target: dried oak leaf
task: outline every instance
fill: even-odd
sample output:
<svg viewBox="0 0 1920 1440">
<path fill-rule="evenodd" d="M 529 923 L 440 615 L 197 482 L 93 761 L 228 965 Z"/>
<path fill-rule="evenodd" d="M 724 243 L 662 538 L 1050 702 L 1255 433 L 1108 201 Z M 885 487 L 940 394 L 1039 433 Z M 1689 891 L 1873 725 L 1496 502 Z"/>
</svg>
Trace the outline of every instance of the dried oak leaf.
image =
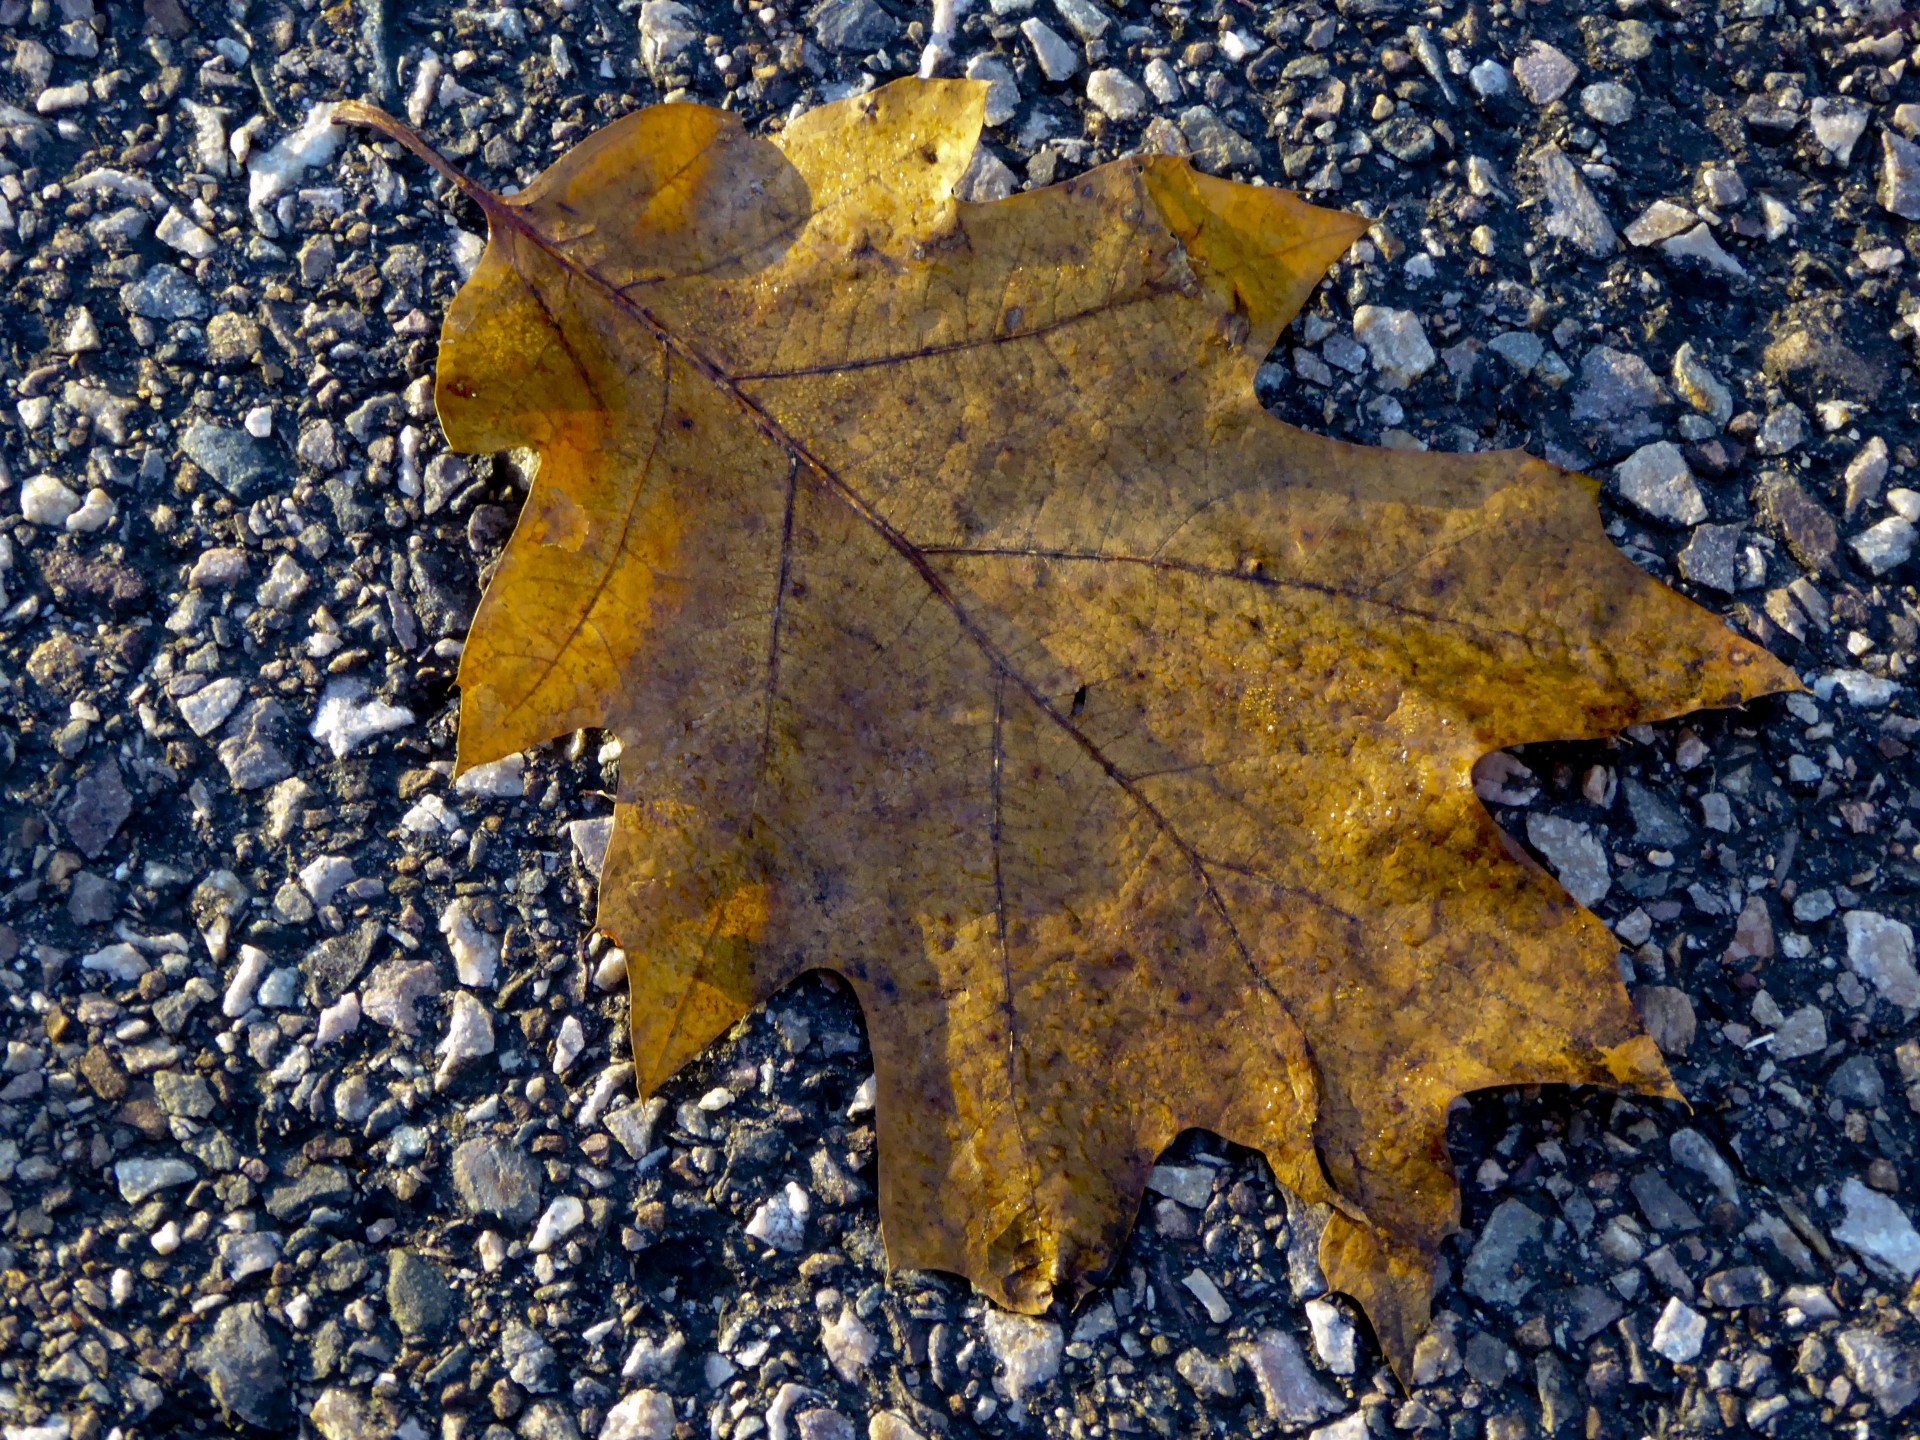
<svg viewBox="0 0 1920 1440">
<path fill-rule="evenodd" d="M 597 920 L 629 953 L 633 1049 L 644 1093 L 805 969 L 846 976 L 867 1016 L 877 1075 L 881 1221 L 893 1264 L 959 1271 L 999 1303 L 1028 1313 L 1093 1285 L 1126 1236 L 1153 1157 L 1189 1126 L 1262 1150 L 1282 1183 L 1334 1209 L 1320 1252 L 1330 1283 L 1359 1299 L 1402 1373 L 1428 1314 L 1433 1256 L 1459 1214 L 1443 1130 L 1450 1100 L 1475 1088 L 1554 1081 L 1674 1093 L 1619 978 L 1610 934 L 1541 870 L 1514 857 L 1469 782 L 1477 758 L 1520 741 L 1583 736 L 1793 686 L 1788 670 L 1628 562 L 1604 537 L 1591 483 L 1522 454 L 1422 455 L 1336 443 L 1278 423 L 1254 399 L 1253 371 L 1363 222 L 1145 156 L 992 205 L 951 199 L 981 130 L 982 85 L 909 81 L 810 112 L 763 139 L 725 112 L 684 104 L 642 110 L 591 135 L 511 199 L 466 182 L 397 122 L 359 112 L 432 162 L 486 212 L 489 245 L 446 317 L 436 396 L 450 444 L 468 453 L 532 446 L 541 467 L 463 652 L 458 764 L 465 768 L 590 725 L 613 730 L 624 753 Z"/>
</svg>

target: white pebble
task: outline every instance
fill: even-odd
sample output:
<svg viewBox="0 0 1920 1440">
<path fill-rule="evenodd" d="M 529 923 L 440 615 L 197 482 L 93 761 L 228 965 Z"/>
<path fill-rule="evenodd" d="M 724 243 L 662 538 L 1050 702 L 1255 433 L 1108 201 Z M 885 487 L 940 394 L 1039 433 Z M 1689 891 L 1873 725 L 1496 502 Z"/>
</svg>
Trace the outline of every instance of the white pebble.
<svg viewBox="0 0 1920 1440">
<path fill-rule="evenodd" d="M 110 495 L 103 488 L 93 487 L 88 492 L 82 505 L 65 518 L 65 528 L 71 533 L 89 533 L 100 530 L 112 522 L 116 515 L 116 508 Z"/>
<path fill-rule="evenodd" d="M 38 475 L 23 483 L 20 494 L 20 513 L 30 522 L 49 527 L 61 527 L 81 506 L 81 498 L 69 487 L 50 475 Z"/>
<path fill-rule="evenodd" d="M 253 1008 L 254 995 L 270 966 L 270 957 L 263 951 L 251 945 L 243 945 L 240 950 L 239 965 L 223 997 L 222 1010 L 226 1018 L 238 1018 Z"/>
<path fill-rule="evenodd" d="M 179 1249 L 182 1242 L 180 1227 L 174 1220 L 168 1220 L 151 1236 L 150 1241 L 153 1249 L 162 1256 L 171 1255 Z"/>
<path fill-rule="evenodd" d="M 581 1201 L 576 1197 L 562 1196 L 551 1203 L 538 1222 L 529 1246 L 533 1254 L 546 1253 L 585 1222 L 585 1211 Z"/>
<path fill-rule="evenodd" d="M 263 405 L 250 408 L 244 416 L 243 424 L 248 434 L 257 439 L 265 439 L 271 436 L 273 425 L 273 415 L 271 407 Z"/>
<path fill-rule="evenodd" d="M 331 1043 L 357 1030 L 362 1018 L 358 992 L 348 992 L 332 1005 L 320 1011 L 313 1044 L 318 1047 Z"/>
<path fill-rule="evenodd" d="M 569 1015 L 563 1020 L 556 1038 L 552 1062 L 552 1071 L 557 1075 L 564 1075 L 586 1048 L 586 1038 L 582 1027 L 576 1017 Z"/>
</svg>

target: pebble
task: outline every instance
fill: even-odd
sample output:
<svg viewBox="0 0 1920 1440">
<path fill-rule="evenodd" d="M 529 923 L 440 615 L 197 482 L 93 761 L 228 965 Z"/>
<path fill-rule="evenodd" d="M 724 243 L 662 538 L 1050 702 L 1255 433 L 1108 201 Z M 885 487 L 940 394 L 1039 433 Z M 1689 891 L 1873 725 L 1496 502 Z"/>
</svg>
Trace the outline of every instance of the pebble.
<svg viewBox="0 0 1920 1440">
<path fill-rule="evenodd" d="M 444 1332 L 453 1319 L 453 1294 L 446 1276 L 436 1263 L 412 1250 L 402 1248 L 389 1251 L 386 1298 L 394 1323 L 406 1340 L 417 1344 L 431 1341 Z"/>
<path fill-rule="evenodd" d="M 122 984 L 132 983 L 146 973 L 149 967 L 137 948 L 128 944 L 120 943 L 111 945 L 85 955 L 80 962 L 83 970 L 104 974 Z"/>
<path fill-rule="evenodd" d="M 1852 539 L 1849 546 L 1867 570 L 1876 576 L 1885 574 L 1906 562 L 1915 550 L 1916 526 L 1905 517 L 1894 515 L 1880 521 Z"/>
<path fill-rule="evenodd" d="M 1223 121 L 1209 105 L 1195 105 L 1181 112 L 1178 118 L 1178 131 L 1196 168 L 1210 174 L 1219 174 L 1252 165 L 1258 156 L 1251 142 Z"/>
<path fill-rule="evenodd" d="M 1020 94 L 1014 75 L 1003 61 L 992 55 L 980 54 L 969 59 L 965 70 L 966 78 L 987 83 L 983 121 L 989 127 L 1003 126 L 1017 114 Z"/>
<path fill-rule="evenodd" d="M 572 1066 L 586 1047 L 586 1039 L 583 1028 L 576 1016 L 568 1015 L 563 1019 L 555 1040 L 551 1066 L 554 1074 L 563 1076 Z"/>
<path fill-rule="evenodd" d="M 492 762 L 467 768 L 453 780 L 453 790 L 457 795 L 488 798 L 515 799 L 525 795 L 525 756 L 517 752 Z"/>
<path fill-rule="evenodd" d="M 993 1384 L 1000 1395 L 1016 1406 L 1024 1405 L 1027 1393 L 1052 1381 L 1060 1372 L 1064 1348 L 1064 1335 L 1060 1326 L 1047 1319 L 1013 1313 L 989 1305 L 982 1321 L 988 1347 L 998 1367 Z"/>
<path fill-rule="evenodd" d="M 364 1018 L 411 1037 L 420 1033 L 416 1004 L 420 999 L 439 994 L 441 989 L 439 977 L 433 965 L 425 961 L 394 959 L 375 967 L 361 993 L 361 1007 Z"/>
<path fill-rule="evenodd" d="M 1580 106 L 1584 113 L 1596 122 L 1610 127 L 1625 124 L 1634 117 L 1636 98 L 1631 90 L 1622 85 L 1608 81 L 1584 87 L 1580 95 Z"/>
<path fill-rule="evenodd" d="M 1846 511 L 1850 515 L 1873 504 L 1879 497 L 1890 467 L 1889 451 L 1885 439 L 1875 434 L 1851 458 L 1845 470 L 1846 496 Z"/>
<path fill-rule="evenodd" d="M 1148 89 L 1160 104 L 1171 106 L 1183 98 L 1184 89 L 1173 66 L 1160 56 L 1148 61 L 1143 73 L 1143 78 Z"/>
<path fill-rule="evenodd" d="M 192 1368 L 207 1380 L 218 1403 L 227 1411 L 251 1425 L 284 1434 L 288 1417 L 288 1388 L 283 1359 L 258 1303 L 249 1302 L 221 1308 L 210 1332 L 191 1355 Z"/>
<path fill-rule="evenodd" d="M 1534 1210 L 1515 1198 L 1503 1201 L 1488 1219 L 1462 1270 L 1462 1288 L 1487 1303 L 1510 1306 L 1518 1305 L 1538 1282 L 1538 1265 L 1530 1256 L 1545 1234 L 1545 1224 Z"/>
<path fill-rule="evenodd" d="M 656 1389 L 641 1389 L 625 1397 L 609 1410 L 599 1433 L 599 1440 L 670 1440 L 675 1435 L 676 1417 L 671 1397 Z"/>
<path fill-rule="evenodd" d="M 1541 852 L 1564 888 L 1582 905 L 1592 906 L 1609 892 L 1611 881 L 1607 858 L 1603 847 L 1586 825 L 1563 817 L 1534 813 L 1527 820 L 1527 839 Z"/>
<path fill-rule="evenodd" d="M 1615 478 L 1622 498 L 1650 517 L 1672 524 L 1690 526 L 1705 521 L 1708 513 L 1694 476 L 1678 446 L 1663 440 L 1641 447 L 1615 468 Z"/>
<path fill-rule="evenodd" d="M 466 897 L 459 897 L 450 902 L 442 912 L 438 926 L 455 961 L 456 973 L 460 984 L 480 988 L 490 987 L 495 983 L 502 954 L 502 940 L 481 926 L 475 916 L 472 901 Z"/>
<path fill-rule="evenodd" d="M 1883 153 L 1878 199 L 1882 207 L 1899 218 L 1920 221 L 1920 147 L 1889 130 L 1883 130 L 1881 134 Z"/>
<path fill-rule="evenodd" d="M 783 1191 L 761 1203 L 754 1211 L 745 1227 L 745 1233 L 777 1250 L 794 1254 L 804 1247 L 806 1224 L 810 1211 L 810 1200 L 805 1191 L 795 1183 L 789 1181 Z"/>
<path fill-rule="evenodd" d="M 1816 140 L 1831 157 L 1843 166 L 1849 162 L 1855 145 L 1865 132 L 1869 119 L 1869 112 L 1858 104 L 1832 97 L 1822 96 L 1813 101 L 1810 110 L 1810 127 Z"/>
<path fill-rule="evenodd" d="M 849 1384 L 855 1384 L 864 1370 L 878 1352 L 879 1344 L 877 1337 L 850 1306 L 842 1305 L 835 1319 L 821 1325 L 821 1346 L 835 1371 Z"/>
<path fill-rule="evenodd" d="M 1651 1348 L 1674 1364 L 1680 1364 L 1692 1362 L 1702 1350 L 1708 1327 L 1707 1319 L 1677 1297 L 1668 1300 L 1652 1331 L 1649 1342 Z"/>
<path fill-rule="evenodd" d="M 250 945 L 243 945 L 240 949 L 235 973 L 230 980 L 222 1002 L 222 1012 L 228 1018 L 239 1018 L 253 1008 L 255 992 L 271 966 L 271 958 L 265 951 Z"/>
<path fill-rule="evenodd" d="M 228 1279 L 237 1283 L 255 1275 L 269 1272 L 282 1256 L 282 1243 L 280 1237 L 272 1231 L 222 1235 L 216 1243 L 222 1266 Z"/>
<path fill-rule="evenodd" d="M 820 44 L 830 50 L 846 53 L 867 54 L 891 42 L 900 32 L 900 24 L 874 0 L 824 0 L 808 14 Z"/>
<path fill-rule="evenodd" d="M 160 321 L 203 320 L 211 313 L 211 303 L 205 293 L 175 265 L 160 263 L 150 267 L 139 280 L 124 284 L 119 292 L 122 304 L 132 315 Z"/>
<path fill-rule="evenodd" d="M 1358 1361 L 1356 1328 L 1340 1307 L 1324 1298 L 1306 1301 L 1305 1310 L 1316 1353 L 1324 1366 L 1335 1375 L 1351 1375 L 1355 1373 Z"/>
<path fill-rule="evenodd" d="M 255 154 L 248 163 L 249 180 L 248 207 L 252 210 L 262 209 L 293 188 L 308 171 L 332 160 L 344 143 L 346 133 L 332 122 L 333 105 L 329 102 L 312 103 L 301 125 L 269 150 Z"/>
<path fill-rule="evenodd" d="M 80 507 L 66 517 L 65 528 L 71 533 L 91 533 L 102 529 L 113 522 L 117 515 L 116 507 L 110 495 L 104 489 L 94 487 L 89 489 Z"/>
<path fill-rule="evenodd" d="M 1842 1185 L 1838 1200 L 1845 1214 L 1841 1223 L 1833 1227 L 1834 1238 L 1859 1253 L 1872 1267 L 1904 1283 L 1911 1283 L 1920 1273 L 1920 1234 L 1898 1202 L 1850 1177 Z"/>
<path fill-rule="evenodd" d="M 465 1066 L 494 1052 L 495 1042 L 490 1015 L 485 1006 L 469 992 L 462 990 L 454 993 L 448 1008 L 446 1034 L 435 1050 L 442 1058 L 435 1082 L 443 1085 Z"/>
<path fill-rule="evenodd" d="M 640 9 L 638 28 L 642 62 L 657 85 L 664 83 L 675 66 L 700 45 L 702 35 L 692 11 L 678 0 L 645 0 Z"/>
<path fill-rule="evenodd" d="M 1505 97 L 1513 91 L 1512 78 L 1508 70 L 1494 59 L 1485 59 L 1474 65 L 1468 73 L 1468 81 L 1477 95 L 1486 100 L 1497 100 Z"/>
<path fill-rule="evenodd" d="M 20 488 L 20 513 L 30 522 L 51 528 L 62 528 L 69 518 L 80 509 L 82 501 L 80 496 L 53 476 L 44 474 L 30 478 Z"/>
<path fill-rule="evenodd" d="M 215 732 L 224 724 L 245 696 L 245 685 L 237 678 L 221 676 L 189 694 L 175 696 L 175 705 L 181 716 L 195 735 L 203 738 Z"/>
<path fill-rule="evenodd" d="M 1713 270 L 1735 277 L 1744 278 L 1747 273 L 1745 267 L 1722 247 L 1709 226 L 1702 222 L 1686 232 L 1663 241 L 1660 248 L 1669 259 L 1698 262 Z"/>
<path fill-rule="evenodd" d="M 194 259 L 205 259 L 216 253 L 219 247 L 214 237 L 175 207 L 170 206 L 155 228 L 155 238 Z"/>
<path fill-rule="evenodd" d="M 1549 206 L 1545 225 L 1546 233 L 1565 240 L 1584 253 L 1595 258 L 1606 258 L 1618 248 L 1618 237 L 1578 169 L 1558 146 L 1548 144 L 1535 153 L 1535 165 Z"/>
<path fill-rule="evenodd" d="M 376 736 L 413 725 L 416 717 L 410 709 L 367 698 L 366 682 L 353 678 L 329 680 L 309 731 L 312 738 L 326 745 L 335 759 L 343 759 Z"/>
<path fill-rule="evenodd" d="M 1304 1426 L 1340 1412 L 1346 1407 L 1314 1374 L 1297 1340 L 1286 1331 L 1266 1330 L 1250 1341 L 1243 1341 L 1233 1346 L 1232 1358 L 1249 1372 L 1260 1393 L 1268 1419 L 1286 1426 Z"/>
<path fill-rule="evenodd" d="M 1691 582 L 1724 594 L 1731 594 L 1741 586 L 1740 557 L 1744 531 L 1740 525 L 1699 525 L 1676 558 L 1676 564 L 1682 576 Z M 1718 805 L 1726 805 L 1725 797 L 1715 795 L 1702 798 L 1703 810 L 1712 801 Z M 1727 825 L 1717 825 L 1713 828 L 1727 829 Z"/>
<path fill-rule="evenodd" d="M 532 1157 L 504 1140 L 492 1137 L 482 1137 L 467 1141 L 456 1148 L 452 1161 L 452 1176 L 456 1194 L 469 1214 L 499 1219 L 514 1225 L 526 1225 L 540 1210 L 541 1175 Z"/>
<path fill-rule="evenodd" d="M 1059 83 L 1071 77 L 1080 68 L 1080 53 L 1045 22 L 1037 18 L 1030 18 L 1020 23 L 1020 30 L 1030 46 L 1043 73 L 1050 82 Z"/>
<path fill-rule="evenodd" d="M 1390 388 L 1405 388 L 1429 371 L 1437 359 L 1417 313 L 1362 304 L 1354 311 L 1353 324 L 1356 339 L 1365 346 L 1374 368 Z"/>
<path fill-rule="evenodd" d="M 137 1204 L 162 1190 L 193 1182 L 199 1178 L 197 1170 L 185 1161 L 171 1158 L 152 1159 L 134 1158 L 116 1162 L 114 1169 L 115 1180 L 123 1200 L 130 1204 Z"/>
<path fill-rule="evenodd" d="M 1862 1327 L 1842 1330 L 1836 1338 L 1836 1345 L 1855 1385 L 1875 1402 L 1883 1415 L 1891 1417 L 1898 1415 L 1920 1398 L 1920 1352 L 1889 1335 Z"/>
<path fill-rule="evenodd" d="M 194 420 L 181 439 L 181 451 L 224 489 L 238 498 L 250 498 L 275 472 L 273 458 L 267 448 L 243 430 L 217 425 L 204 420 Z"/>
<path fill-rule="evenodd" d="M 1522 92 L 1536 106 L 1544 107 L 1561 98 L 1570 88 L 1579 75 L 1578 66 L 1564 54 L 1544 41 L 1536 40 L 1512 63 L 1513 74 Z"/>
<path fill-rule="evenodd" d="M 1913 929 L 1904 923 L 1874 911 L 1850 910 L 1843 919 L 1849 966 L 1857 976 L 1871 984 L 1886 1001 L 1910 1013 L 1920 1007 L 1920 972 L 1916 971 Z"/>
<path fill-rule="evenodd" d="M 1122 71 L 1110 68 L 1095 70 L 1088 78 L 1086 90 L 1088 99 L 1110 119 L 1117 121 L 1132 120 L 1144 112 L 1148 103 L 1147 93 Z"/>
<path fill-rule="evenodd" d="M 1733 401 L 1731 393 L 1708 369 L 1690 343 L 1684 343 L 1676 350 L 1672 366 L 1672 377 L 1679 395 L 1694 409 L 1723 427 L 1733 416 Z"/>
</svg>

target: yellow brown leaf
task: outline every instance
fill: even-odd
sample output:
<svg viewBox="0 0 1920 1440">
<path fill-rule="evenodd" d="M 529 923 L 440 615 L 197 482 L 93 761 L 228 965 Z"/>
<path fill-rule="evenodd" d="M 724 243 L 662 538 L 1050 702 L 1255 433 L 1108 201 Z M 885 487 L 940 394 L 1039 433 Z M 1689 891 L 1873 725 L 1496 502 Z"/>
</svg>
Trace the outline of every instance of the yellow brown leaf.
<svg viewBox="0 0 1920 1440">
<path fill-rule="evenodd" d="M 1420 455 L 1336 443 L 1278 423 L 1254 399 L 1252 373 L 1363 222 L 1145 156 L 987 206 L 950 198 L 979 138 L 984 86 L 912 80 L 805 114 L 772 139 L 696 105 L 648 108 L 598 131 L 510 199 L 463 181 L 397 122 L 360 111 L 457 181 L 487 214 L 489 246 L 445 319 L 437 404 L 456 450 L 535 449 L 541 468 L 462 655 L 460 767 L 592 725 L 622 740 L 620 792 L 597 920 L 629 953 L 635 1065 L 651 1090 L 757 1003 L 814 967 L 846 976 L 866 1013 L 877 1075 L 882 1223 L 892 1263 L 960 1271 L 1001 1304 L 1029 1312 L 1095 1284 L 1127 1234 L 1152 1160 L 1183 1128 L 1203 1127 L 1264 1152 L 1281 1182 L 1335 1209 L 1321 1246 L 1329 1280 L 1361 1301 L 1398 1370 L 1427 1321 L 1432 1258 L 1459 1213 L 1443 1132 L 1449 1101 L 1478 1087 L 1550 1082 L 1673 1092 L 1620 983 L 1608 931 L 1538 868 L 1515 860 L 1469 782 L 1479 756 L 1522 741 L 1589 736 L 1794 685 L 1785 668 L 1628 562 L 1604 537 L 1591 483 L 1522 454 Z"/>
</svg>

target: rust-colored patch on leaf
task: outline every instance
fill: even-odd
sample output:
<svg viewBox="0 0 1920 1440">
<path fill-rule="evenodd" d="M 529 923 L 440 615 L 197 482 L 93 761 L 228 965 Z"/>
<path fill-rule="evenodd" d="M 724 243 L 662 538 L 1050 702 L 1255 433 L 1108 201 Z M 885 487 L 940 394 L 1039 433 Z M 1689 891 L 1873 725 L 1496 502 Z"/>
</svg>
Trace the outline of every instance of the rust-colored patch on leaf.
<svg viewBox="0 0 1920 1440">
<path fill-rule="evenodd" d="M 630 954 L 634 1056 L 649 1089 L 806 968 L 848 978 L 867 1015 L 878 1080 L 882 1221 L 892 1263 L 960 1271 L 1000 1303 L 1028 1312 L 1095 1283 L 1126 1236 L 1154 1156 L 1187 1126 L 1262 1149 L 1282 1183 L 1336 1208 L 1321 1249 L 1331 1283 L 1360 1299 L 1399 1371 L 1427 1320 L 1433 1255 L 1459 1214 L 1443 1133 L 1449 1100 L 1474 1088 L 1553 1081 L 1674 1093 L 1617 975 L 1611 935 L 1538 868 L 1515 862 L 1469 782 L 1476 758 L 1521 741 L 1584 736 L 1795 686 L 1786 668 L 1629 563 L 1604 537 L 1589 482 L 1522 454 L 1414 455 L 1329 441 L 1276 422 L 1254 399 L 1252 373 L 1362 221 L 1143 156 L 989 206 L 949 198 L 977 143 L 984 86 L 911 80 L 803 115 L 772 140 L 695 105 L 645 109 L 599 131 L 507 200 L 461 179 L 397 121 L 351 106 L 460 184 L 489 217 L 489 247 L 445 320 L 437 402 L 456 450 L 534 446 L 542 462 L 527 509 L 475 619 L 460 668 L 462 768 L 589 725 L 612 729 L 625 751 L 598 921 Z"/>
</svg>

